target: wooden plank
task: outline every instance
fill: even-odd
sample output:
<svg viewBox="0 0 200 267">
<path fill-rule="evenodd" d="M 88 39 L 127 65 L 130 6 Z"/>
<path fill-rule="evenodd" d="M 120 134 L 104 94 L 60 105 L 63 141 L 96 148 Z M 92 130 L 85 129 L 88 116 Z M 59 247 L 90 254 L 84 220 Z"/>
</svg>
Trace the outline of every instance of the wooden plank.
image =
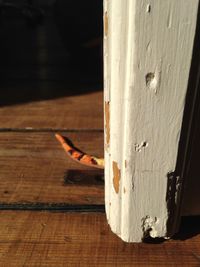
<svg viewBox="0 0 200 267">
<path fill-rule="evenodd" d="M 59 213 L 37 212 L 24 212 L 0 211 L 0 265 L 12 267 L 25 266 L 46 266 L 50 267 L 71 266 L 186 266 L 194 267 L 199 266 L 200 262 L 199 258 L 200 254 L 200 237 L 199 233 L 194 233 L 190 228 L 188 238 L 183 232 L 188 230 L 189 223 L 185 223 L 181 233 L 175 239 L 155 244 L 150 243 L 132 244 L 125 243 L 115 236 L 110 230 L 106 221 L 105 214 L 101 213 L 78 213 Z M 195 230 L 199 229 L 199 218 L 196 225 Z M 183 237 L 185 240 L 178 240 Z"/>
<path fill-rule="evenodd" d="M 0 111 L 0 128 L 49 128 L 80 129 L 103 129 L 103 95 L 101 91 L 92 92 L 92 88 L 90 86 L 91 92 L 86 93 L 88 89 L 87 87 L 76 90 L 71 89 L 65 90 L 63 84 L 60 85 L 55 83 L 49 87 L 41 89 L 32 87 L 32 88 L 24 86 L 24 87 L 18 90 L 5 90 L 5 94 L 2 93 Z"/>
<path fill-rule="evenodd" d="M 105 32 L 105 51 L 104 55 L 105 69 L 105 115 L 105 131 L 110 137 L 110 142 L 104 142 L 107 148 L 105 152 L 105 169 L 106 207 L 108 220 L 112 230 L 124 240 L 131 242 L 140 241 L 147 235 L 154 237 L 171 236 L 174 229 L 175 207 L 179 206 L 182 178 L 180 173 L 175 173 L 179 142 L 190 68 L 191 64 L 199 1 L 188 2 L 183 0 L 151 1 L 127 1 L 121 0 L 111 1 L 105 0 L 104 8 L 106 21 Z"/>
<path fill-rule="evenodd" d="M 91 204 L 104 204 L 104 188 L 102 178 L 103 174 L 102 170 L 94 170 L 88 167 L 83 166 L 69 159 L 55 138 L 53 132 L 46 133 L 16 132 L 0 132 L 0 203 L 14 204 L 19 203 L 40 203 Z M 103 156 L 103 132 L 81 132 L 75 133 L 65 132 L 64 135 L 69 137 L 80 149 L 94 155 Z"/>
</svg>

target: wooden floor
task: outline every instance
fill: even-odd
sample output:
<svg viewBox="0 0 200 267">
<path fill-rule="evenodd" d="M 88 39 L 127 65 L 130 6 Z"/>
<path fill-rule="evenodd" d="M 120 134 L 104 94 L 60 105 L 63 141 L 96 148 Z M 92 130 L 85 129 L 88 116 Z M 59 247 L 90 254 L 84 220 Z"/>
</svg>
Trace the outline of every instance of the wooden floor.
<svg viewBox="0 0 200 267">
<path fill-rule="evenodd" d="M 103 171 L 84 167 L 70 160 L 55 139 L 54 134 L 59 131 L 70 138 L 81 149 L 97 156 L 103 156 L 103 99 L 102 84 L 95 80 L 91 73 L 84 75 L 81 69 L 74 71 L 67 67 L 68 57 L 59 37 L 51 18 L 47 18 L 45 24 L 32 32 L 28 31 L 20 19 L 13 29 L 12 21 L 8 20 L 6 25 L 0 29 L 1 41 L 1 54 L 0 73 L 1 77 L 0 108 L 0 266 L 10 267 L 33 266 L 57 267 L 62 266 L 194 266 L 200 266 L 200 217 L 184 217 L 179 232 L 172 240 L 148 240 L 144 243 L 138 244 L 126 244 L 112 233 L 107 223 L 104 208 L 104 194 Z M 32 56 L 30 52 L 34 45 L 36 55 Z M 5 30 L 5 27 L 9 28 L 9 36 Z M 36 35 L 38 42 L 32 42 Z M 13 51 L 12 43 L 18 52 Z"/>
</svg>

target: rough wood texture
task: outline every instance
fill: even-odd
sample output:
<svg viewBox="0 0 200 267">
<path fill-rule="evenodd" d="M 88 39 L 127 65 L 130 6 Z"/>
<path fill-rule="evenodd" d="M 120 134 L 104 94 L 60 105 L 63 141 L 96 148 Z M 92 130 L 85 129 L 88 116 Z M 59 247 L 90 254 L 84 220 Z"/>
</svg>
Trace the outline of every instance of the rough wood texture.
<svg viewBox="0 0 200 267">
<path fill-rule="evenodd" d="M 104 204 L 104 187 L 102 179 L 103 173 L 101 170 L 94 170 L 79 164 L 69 159 L 60 145 L 55 138 L 53 132 L 44 133 L 18 132 L 1 132 L 0 137 L 0 202 L 9 203 L 27 203 L 31 202 L 48 203 L 85 204 Z M 68 136 L 82 150 L 98 156 L 103 156 L 103 132 L 79 132 L 77 133 L 63 132 L 63 135 Z"/>
<path fill-rule="evenodd" d="M 31 99 L 31 92 L 33 95 L 33 100 L 36 94 L 39 99 L 39 95 L 44 96 L 44 95 L 49 96 L 52 94 L 52 98 L 56 91 L 52 86 L 47 84 L 46 93 L 43 93 L 45 89 L 41 90 L 37 90 L 37 86 L 31 90 L 30 85 L 28 91 L 24 88 L 18 88 L 14 87 L 10 93 L 9 98 L 15 99 L 15 95 L 19 100 L 19 102 L 24 100 L 25 103 L 10 106 L 6 105 L 0 107 L 0 128 L 38 128 L 42 129 L 46 128 L 82 129 L 103 129 L 103 96 L 102 91 L 96 92 L 84 93 L 84 86 L 82 90 L 82 94 L 78 95 L 65 96 L 55 99 L 29 102 Z M 54 83 L 58 91 L 59 89 L 59 83 Z M 68 90 L 73 92 L 73 88 L 68 85 Z M 7 90 L 1 87 L 2 91 Z M 11 84 L 9 88 L 13 88 Z M 26 100 L 26 96 L 30 98 Z M 1 93 L 2 96 L 5 93 Z"/>
<path fill-rule="evenodd" d="M 190 232 L 189 240 L 177 240 L 184 237 L 184 232 L 189 224 L 187 221 L 183 227 L 182 232 L 178 235 L 176 240 L 165 241 L 164 243 L 151 244 L 128 244 L 123 242 L 112 233 L 106 221 L 105 214 L 101 213 L 82 214 L 72 213 L 26 212 L 0 211 L 0 265 L 12 267 L 31 266 L 46 266 L 50 267 L 71 266 L 165 266 L 199 266 L 200 262 L 199 256 L 200 254 L 200 235 L 194 235 L 195 230 L 199 229 L 199 224 L 195 226 L 194 232 Z"/>
<path fill-rule="evenodd" d="M 106 111 L 109 102 L 110 134 L 110 143 L 105 143 L 105 154 L 106 164 L 105 168 L 106 208 L 108 221 L 113 231 L 125 241 L 140 241 L 147 235 L 154 237 L 170 236 L 171 234 L 168 228 L 173 223 L 167 224 L 169 218 L 174 217 L 173 208 L 178 205 L 181 185 L 180 174 L 174 175 L 176 163 L 184 106 L 192 55 L 198 7 L 199 0 L 189 2 L 184 0 L 148 1 L 135 0 L 131 1 L 118 0 L 114 1 L 105 0 L 104 10 L 105 14 L 105 34 L 104 38 L 105 46 L 104 52 L 105 66 L 105 105 Z M 105 122 L 105 132 L 108 133 L 108 126 Z"/>
</svg>

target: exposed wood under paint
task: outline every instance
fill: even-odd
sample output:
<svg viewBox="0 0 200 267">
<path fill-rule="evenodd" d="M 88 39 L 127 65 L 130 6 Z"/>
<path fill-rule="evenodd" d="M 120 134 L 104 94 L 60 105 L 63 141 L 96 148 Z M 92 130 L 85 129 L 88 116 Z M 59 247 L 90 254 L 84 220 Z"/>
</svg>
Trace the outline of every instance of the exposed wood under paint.
<svg viewBox="0 0 200 267">
<path fill-rule="evenodd" d="M 175 169 L 186 94 L 195 32 L 198 6 L 198 0 L 191 2 L 181 0 L 175 1 L 171 0 L 163 1 L 129 1 L 120 0 L 110 1 L 104 0 L 104 11 L 106 19 L 106 33 L 104 37 L 104 55 L 105 69 L 104 82 L 105 92 L 104 97 L 110 108 L 110 143 L 109 148 L 105 145 L 105 156 L 106 162 L 105 175 L 106 197 L 105 195 L 107 218 L 112 230 L 125 241 L 140 241 L 147 235 L 154 237 L 165 237 L 172 234 L 168 232 L 167 225 L 169 214 L 169 208 L 172 202 L 176 205 L 179 198 L 180 180 L 178 175 L 173 173 Z M 113 162 L 116 163 L 120 172 L 119 189 L 113 181 L 114 173 Z M 105 128 L 108 128 L 107 123 L 105 116 Z"/>
</svg>

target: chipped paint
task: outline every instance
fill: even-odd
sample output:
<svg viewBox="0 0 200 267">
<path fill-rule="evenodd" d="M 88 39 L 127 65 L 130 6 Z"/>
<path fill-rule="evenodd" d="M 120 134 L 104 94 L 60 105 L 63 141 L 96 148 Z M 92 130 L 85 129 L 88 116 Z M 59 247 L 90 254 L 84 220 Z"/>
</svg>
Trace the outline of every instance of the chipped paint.
<svg viewBox="0 0 200 267">
<path fill-rule="evenodd" d="M 131 1 L 115 0 L 104 0 L 105 31 L 104 36 L 104 101 L 111 103 L 106 105 L 110 113 L 110 142 L 108 147 L 106 143 L 106 123 L 104 102 L 105 156 L 105 201 L 107 218 L 112 231 L 117 234 L 123 240 L 129 242 L 141 242 L 143 236 L 162 237 L 168 236 L 169 224 L 173 223 L 170 217 L 166 195 L 168 188 L 167 172 L 176 168 L 178 151 L 180 138 L 178 134 L 181 129 L 190 68 L 194 42 L 199 0 L 194 0 L 192 5 L 187 1 L 175 0 L 155 1 L 149 0 L 145 1 L 135 0 Z M 120 181 L 114 174 L 113 161 L 116 161 L 116 172 L 121 174 Z M 174 196 L 173 201 L 178 201 L 177 206 L 179 205 L 180 196 L 178 192 Z M 178 191 L 182 186 L 173 181 Z M 172 210 L 173 216 L 176 212 L 179 208 Z M 109 201 L 112 201 L 112 207 L 109 206 Z M 124 186 L 127 190 L 124 195 Z M 124 166 L 127 159 L 127 167 Z"/>
<path fill-rule="evenodd" d="M 116 193 L 120 192 L 119 191 L 120 179 L 121 173 L 119 167 L 118 169 L 118 165 L 117 162 L 113 161 L 113 185 Z"/>
<path fill-rule="evenodd" d="M 105 124 L 106 140 L 106 144 L 109 145 L 110 141 L 110 102 L 105 102 Z"/>
<path fill-rule="evenodd" d="M 135 151 L 137 152 L 141 152 L 143 148 L 144 148 L 148 147 L 148 143 L 146 141 L 142 141 L 144 142 L 141 142 L 141 144 L 135 144 Z"/>
<path fill-rule="evenodd" d="M 142 229 L 144 237 L 145 238 L 150 236 L 150 237 L 154 238 L 158 236 L 157 234 L 156 227 L 157 223 L 158 225 L 158 218 L 156 217 L 152 217 L 148 215 L 143 218 L 142 219 Z"/>
<path fill-rule="evenodd" d="M 124 186 L 123 191 L 125 195 L 126 192 L 126 188 Z"/>
<path fill-rule="evenodd" d="M 108 15 L 106 11 L 104 14 L 104 37 L 107 37 L 108 33 Z"/>
<path fill-rule="evenodd" d="M 146 8 L 146 12 L 149 13 L 151 12 L 151 5 L 149 3 Z"/>
<path fill-rule="evenodd" d="M 147 88 L 156 94 L 157 94 L 157 92 L 159 88 L 161 80 L 161 67 L 162 63 L 161 61 L 159 67 L 158 65 L 155 72 L 153 72 L 147 73 L 145 77 L 146 83 Z"/>
</svg>

